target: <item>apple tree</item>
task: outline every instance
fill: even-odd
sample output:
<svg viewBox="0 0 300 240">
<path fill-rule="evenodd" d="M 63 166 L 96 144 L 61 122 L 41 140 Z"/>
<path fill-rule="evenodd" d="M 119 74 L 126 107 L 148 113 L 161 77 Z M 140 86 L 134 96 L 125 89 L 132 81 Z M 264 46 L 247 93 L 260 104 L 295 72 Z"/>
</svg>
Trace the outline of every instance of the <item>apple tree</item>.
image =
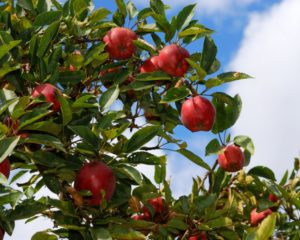
<svg viewBox="0 0 300 240">
<path fill-rule="evenodd" d="M 294 168 L 277 181 L 271 169 L 261 166 L 245 170 L 254 152 L 254 145 L 250 137 L 242 135 L 232 136 L 230 129 L 238 119 L 242 106 L 240 95 L 230 96 L 220 86 L 238 80 L 250 78 L 247 74 L 239 72 L 221 72 L 212 30 L 202 25 L 194 18 L 195 4 L 188 5 L 172 17 L 168 7 L 160 0 L 150 0 L 147 8 L 138 10 L 132 1 L 116 0 L 116 8 L 113 12 L 103 7 L 95 9 L 92 0 L 66 0 L 63 4 L 56 0 L 0 0 L 0 149 L 0 239 L 13 233 L 15 221 L 23 219 L 29 222 L 41 217 L 53 220 L 53 225 L 41 232 L 33 233 L 32 240 L 59 239 L 82 240 L 117 239 L 243 239 L 247 240 L 282 239 L 300 239 L 299 159 L 295 159 Z M 205 174 L 194 177 L 189 194 L 175 198 L 166 174 L 169 152 L 176 153 L 180 161 L 190 161 Z M 210 131 L 211 140 L 203 150 L 206 156 L 200 156 L 191 150 L 189 141 L 182 141 L 173 129 L 182 127 L 199 135 Z M 148 177 L 136 168 L 142 164 L 155 169 L 153 179 Z M 197 50 L 193 52 L 189 50 L 192 43 L 197 45 Z M 46 188 L 49 194 L 40 197 L 39 193 Z M 164 151 L 159 155 L 156 150 Z"/>
</svg>

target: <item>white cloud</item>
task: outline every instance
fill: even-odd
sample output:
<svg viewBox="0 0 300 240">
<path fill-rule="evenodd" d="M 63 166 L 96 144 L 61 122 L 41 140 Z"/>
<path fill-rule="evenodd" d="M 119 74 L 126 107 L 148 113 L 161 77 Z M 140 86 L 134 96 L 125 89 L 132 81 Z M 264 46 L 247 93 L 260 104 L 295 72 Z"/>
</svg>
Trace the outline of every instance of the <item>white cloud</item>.
<svg viewBox="0 0 300 240">
<path fill-rule="evenodd" d="M 230 13 L 238 13 L 238 9 L 240 9 L 260 0 L 200 0 L 196 1 L 176 0 L 164 0 L 163 2 L 167 5 L 171 6 L 173 8 L 177 8 L 193 3 L 197 3 L 198 10 L 202 13 L 200 14 L 209 14 L 209 15 L 217 13 L 227 14 Z M 142 5 L 149 5 L 149 1 L 139 0 L 133 0 L 133 2 Z"/>
<path fill-rule="evenodd" d="M 256 148 L 256 152 L 251 164 L 251 166 L 258 165 L 265 165 L 270 167 L 275 170 L 278 176 L 282 175 L 285 169 L 293 167 L 293 158 L 298 155 L 300 148 L 299 135 L 300 137 L 300 127 L 299 123 L 300 117 L 300 96 L 299 92 L 300 88 L 299 70 L 300 54 L 300 13 L 299 15 L 300 4 L 300 0 L 285 0 L 280 3 L 275 5 L 267 11 L 261 13 L 257 13 L 251 16 L 249 23 L 245 30 L 244 36 L 239 50 L 230 65 L 230 69 L 246 72 L 255 77 L 254 79 L 234 83 L 230 86 L 229 93 L 240 93 L 243 100 L 243 110 L 240 118 L 234 129 L 236 134 L 246 134 L 252 137 L 255 143 Z"/>
</svg>

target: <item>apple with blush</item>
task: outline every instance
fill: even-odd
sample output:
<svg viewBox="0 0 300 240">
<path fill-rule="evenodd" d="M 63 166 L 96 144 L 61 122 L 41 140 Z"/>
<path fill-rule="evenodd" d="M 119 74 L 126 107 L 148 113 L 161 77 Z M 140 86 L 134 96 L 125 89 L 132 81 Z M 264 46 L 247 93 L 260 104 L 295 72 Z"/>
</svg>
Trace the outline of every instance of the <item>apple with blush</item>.
<svg viewBox="0 0 300 240">
<path fill-rule="evenodd" d="M 103 190 L 105 193 L 104 197 L 107 201 L 111 199 L 116 187 L 116 178 L 111 168 L 109 168 L 106 164 L 96 161 L 92 161 L 94 162 L 85 163 L 80 169 L 77 174 L 75 179 L 74 188 L 78 191 L 87 190 L 91 192 L 92 196 L 84 199 L 87 204 L 92 206 L 96 206 L 101 204 L 102 198 L 103 198 L 102 194 Z"/>
<path fill-rule="evenodd" d="M 181 47 L 176 44 L 173 44 L 166 46 L 159 52 L 158 63 L 158 67 L 165 72 L 172 76 L 178 77 L 182 77 L 187 72 L 189 68 L 189 64 L 186 60 L 190 55 L 188 51 L 185 49 Z"/>
<path fill-rule="evenodd" d="M 201 233 L 194 235 L 190 236 L 189 239 L 190 240 L 207 240 L 207 236 L 206 236 L 205 232 L 201 232 Z"/>
<path fill-rule="evenodd" d="M 60 108 L 60 103 L 57 99 L 56 94 L 57 88 L 51 84 L 49 83 L 44 83 L 46 84 L 41 84 L 36 86 L 33 91 L 31 95 L 32 98 L 35 98 L 43 96 L 44 97 L 46 102 L 54 104 L 52 106 L 52 110 L 54 111 L 58 111 Z"/>
<path fill-rule="evenodd" d="M 74 65 L 70 64 L 69 69 L 70 72 L 72 72 L 76 71 L 76 67 Z M 79 50 L 75 50 L 72 54 L 73 55 L 81 55 L 81 52 Z"/>
<path fill-rule="evenodd" d="M 220 154 L 218 154 L 218 162 L 222 170 L 229 172 L 236 172 L 242 169 L 244 165 L 245 159 L 244 154 L 241 149 L 241 148 L 235 145 L 229 145 L 224 148 Z"/>
<path fill-rule="evenodd" d="M 115 27 L 108 31 L 106 35 L 103 37 L 103 41 L 106 45 L 105 49 L 108 52 L 111 59 L 122 60 L 130 58 L 134 55 L 136 49 L 133 41 L 137 39 L 138 38 L 135 32 L 127 28 L 121 27 Z"/>
<path fill-rule="evenodd" d="M 10 164 L 10 163 L 8 159 L 6 158 L 5 160 L 0 163 L 0 172 L 7 178 L 9 178 L 10 174 L 10 169 L 11 171 Z"/>
<path fill-rule="evenodd" d="M 153 56 L 149 58 L 142 64 L 142 66 L 140 68 L 140 72 L 143 73 L 148 73 L 153 72 L 161 70 L 160 69 L 158 65 L 158 61 L 159 57 L 157 56 Z"/>
<path fill-rule="evenodd" d="M 212 129 L 215 119 L 216 112 L 214 107 L 212 103 L 208 100 L 205 98 L 201 96 L 196 96 L 187 100 L 182 104 L 181 113 L 181 119 L 184 126 L 188 129 L 193 132 L 200 131 L 209 131 Z"/>
</svg>

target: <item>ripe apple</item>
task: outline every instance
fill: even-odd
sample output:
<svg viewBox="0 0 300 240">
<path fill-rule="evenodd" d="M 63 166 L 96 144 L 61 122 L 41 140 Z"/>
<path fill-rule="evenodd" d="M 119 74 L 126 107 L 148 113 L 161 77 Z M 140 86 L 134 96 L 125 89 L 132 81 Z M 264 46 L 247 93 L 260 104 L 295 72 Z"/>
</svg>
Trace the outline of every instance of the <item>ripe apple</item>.
<svg viewBox="0 0 300 240">
<path fill-rule="evenodd" d="M 234 172 L 238 171 L 242 169 L 244 165 L 244 155 L 242 151 L 239 146 L 233 145 L 228 145 L 230 146 L 226 146 L 223 150 L 218 156 L 218 162 L 221 168 L 225 171 L 230 172 Z"/>
<path fill-rule="evenodd" d="M 148 220 L 149 218 L 143 214 L 139 214 L 141 215 L 135 215 L 131 217 L 133 220 Z"/>
<path fill-rule="evenodd" d="M 150 199 L 146 202 L 151 205 L 154 211 L 154 215 L 159 214 L 160 214 L 164 211 L 165 207 L 165 201 L 162 197 L 158 197 L 156 198 Z M 151 216 L 151 212 L 147 206 L 146 205 L 143 207 L 143 211 L 145 216 L 150 218 Z"/>
<path fill-rule="evenodd" d="M 195 96 L 185 101 L 182 106 L 181 113 L 181 117 L 183 125 L 191 131 L 193 132 L 200 131 L 210 131 L 214 123 L 215 117 L 216 112 L 214 107 L 210 101 L 203 97 L 199 96 Z"/>
<path fill-rule="evenodd" d="M 0 227 L 0 240 L 3 240 L 4 238 L 5 233 L 4 229 Z"/>
<path fill-rule="evenodd" d="M 268 197 L 268 199 L 272 202 L 276 203 L 278 200 L 277 196 L 271 193 L 270 193 Z"/>
<path fill-rule="evenodd" d="M 161 69 L 158 66 L 158 61 L 159 57 L 157 56 L 153 56 L 149 58 L 148 58 L 142 65 L 140 68 L 140 72 L 142 73 L 146 73 L 158 71 Z"/>
<path fill-rule="evenodd" d="M 105 36 L 104 36 L 103 40 L 106 45 L 106 51 L 110 54 L 110 58 L 120 60 L 127 59 L 133 56 L 134 53 L 136 48 L 135 47 L 134 42 L 132 41 L 137 39 L 137 37 L 136 33 L 131 30 L 127 28 L 120 27 L 116 27 L 109 30 Z"/>
<path fill-rule="evenodd" d="M 6 158 L 5 160 L 0 163 L 0 172 L 7 178 L 9 178 L 10 172 L 10 163 L 8 159 Z"/>
<path fill-rule="evenodd" d="M 189 63 L 184 59 L 190 56 L 188 51 L 185 49 L 181 47 L 176 44 L 172 44 L 165 47 L 160 51 L 158 59 L 158 65 L 160 69 L 169 74 L 176 77 L 182 77 L 187 71 L 189 67 Z"/>
<path fill-rule="evenodd" d="M 272 212 L 270 209 L 267 209 L 261 212 L 257 212 L 257 209 L 256 208 L 252 210 L 250 216 L 250 221 L 252 226 L 255 226 L 259 224 L 257 223 L 259 223 L 265 218 L 269 215 L 273 213 Z"/>
<path fill-rule="evenodd" d="M 86 199 L 87 204 L 93 206 L 101 204 L 102 198 L 102 191 L 105 191 L 105 200 L 110 200 L 115 190 L 116 184 L 116 179 L 114 174 L 112 170 L 105 164 L 101 162 L 94 161 L 89 163 L 84 164 L 76 175 L 75 182 L 74 186 L 77 191 L 85 190 L 89 190 L 92 194 L 92 196 Z"/>
<path fill-rule="evenodd" d="M 33 99 L 34 98 L 44 96 L 46 101 L 46 102 L 53 103 L 52 107 L 53 111 L 58 111 L 60 107 L 60 104 L 55 95 L 56 89 L 57 88 L 48 83 L 44 83 L 46 84 L 41 84 L 37 86 L 36 86 L 31 95 Z"/>
<path fill-rule="evenodd" d="M 189 240 L 207 240 L 207 238 L 205 232 L 202 232 L 196 235 L 194 235 L 189 237 Z"/>
</svg>

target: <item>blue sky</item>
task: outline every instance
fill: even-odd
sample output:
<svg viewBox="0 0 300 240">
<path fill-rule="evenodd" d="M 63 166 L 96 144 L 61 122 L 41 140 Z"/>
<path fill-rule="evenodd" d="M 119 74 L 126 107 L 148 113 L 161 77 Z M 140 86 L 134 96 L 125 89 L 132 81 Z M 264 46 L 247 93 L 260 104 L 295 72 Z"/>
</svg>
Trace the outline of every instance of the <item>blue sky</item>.
<svg viewBox="0 0 300 240">
<path fill-rule="evenodd" d="M 198 6 L 196 17 L 203 24 L 216 31 L 213 37 L 218 47 L 218 57 L 221 61 L 224 70 L 236 70 L 247 73 L 255 77 L 254 79 L 237 82 L 227 85 L 225 90 L 232 95 L 239 93 L 243 101 L 243 108 L 240 119 L 232 129 L 233 135 L 248 135 L 253 138 L 256 149 L 248 169 L 256 165 L 264 165 L 273 169 L 279 179 L 285 170 L 293 166 L 293 158 L 299 156 L 300 146 L 300 80 L 299 74 L 300 52 L 300 0 L 198 0 Z M 191 176 L 203 175 L 201 169 L 178 155 L 169 154 L 168 175 L 171 179 L 173 192 L 177 195 L 190 193 Z M 30 240 L 32 233 L 52 227 L 51 223 L 44 219 L 40 219 L 26 225 L 21 221 L 17 223 L 16 230 L 12 237 L 5 236 L 5 240 L 12 239 Z M 182 128 L 178 128 L 175 132 L 189 142 L 189 148 L 204 157 L 202 151 L 209 140 L 209 135 L 200 132 L 192 134 Z M 166 0 L 165 2 L 172 7 L 171 14 L 176 13 L 185 5 L 196 2 L 188 0 Z M 114 1 L 105 1 L 95 0 L 96 6 L 100 6 L 115 9 Z M 138 3 L 138 9 L 149 2 L 145 0 L 133 0 L 134 3 Z M 153 170 L 143 166 L 144 171 L 151 177 Z M 40 194 L 49 194 L 44 192 Z M 203 158 L 207 161 L 211 160 Z"/>
</svg>

